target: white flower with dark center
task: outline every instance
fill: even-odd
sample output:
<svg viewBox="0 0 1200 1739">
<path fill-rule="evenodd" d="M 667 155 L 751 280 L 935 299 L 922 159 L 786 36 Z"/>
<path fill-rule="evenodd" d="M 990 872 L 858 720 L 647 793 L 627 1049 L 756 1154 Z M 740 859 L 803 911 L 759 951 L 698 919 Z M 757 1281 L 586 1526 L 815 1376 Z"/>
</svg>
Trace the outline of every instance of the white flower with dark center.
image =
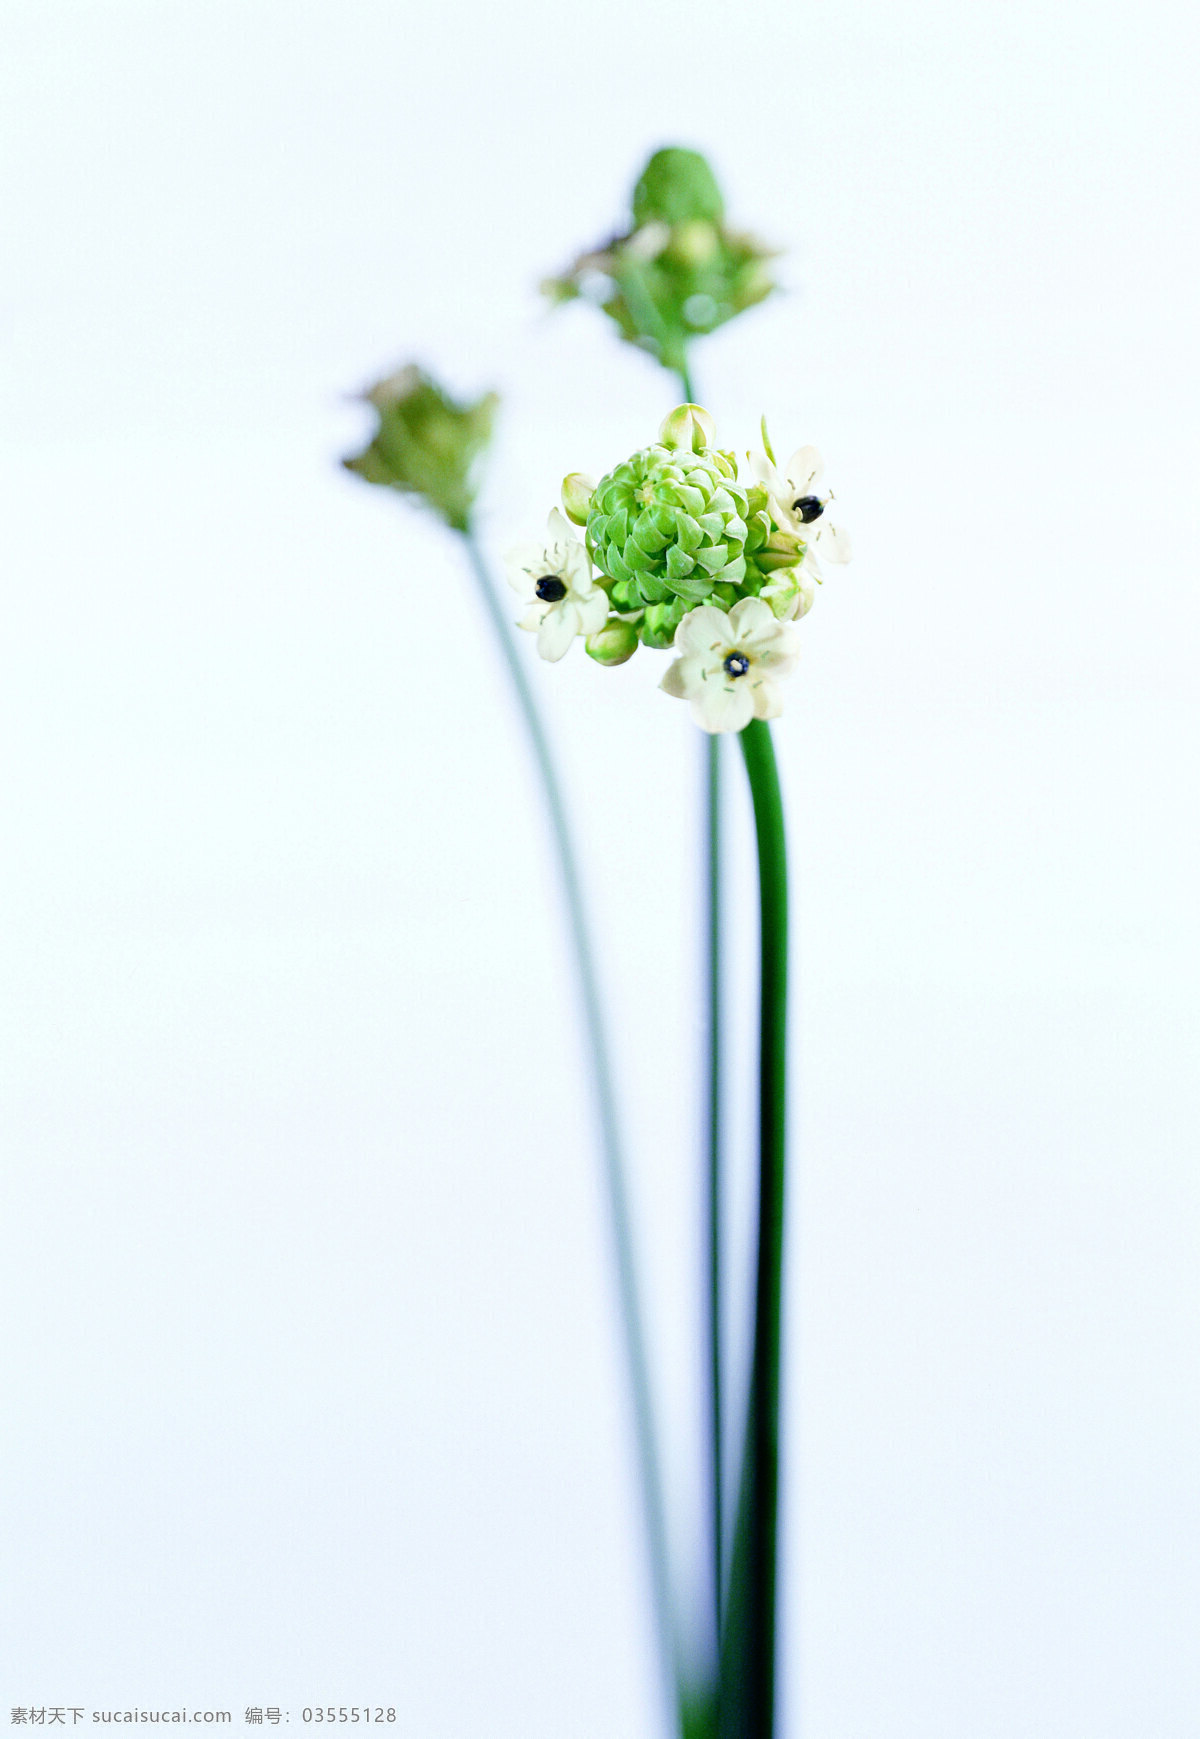
<svg viewBox="0 0 1200 1739">
<path fill-rule="evenodd" d="M 803 539 L 810 556 L 815 555 L 835 563 L 844 563 L 850 559 L 850 540 L 847 533 L 830 522 L 826 511 L 831 495 L 819 491 L 824 467 L 816 447 L 806 446 L 793 453 L 786 466 L 779 470 L 764 454 L 750 455 L 755 476 L 768 488 L 775 519 L 781 529 Z"/>
<path fill-rule="evenodd" d="M 769 719 L 783 711 L 779 682 L 792 671 L 798 654 L 796 631 L 790 624 L 777 619 L 768 603 L 752 596 L 741 600 L 727 613 L 712 605 L 699 606 L 683 617 L 673 642 L 678 655 L 659 684 L 667 694 L 690 701 L 695 722 L 709 733 L 741 730 L 752 718 Z"/>
<path fill-rule="evenodd" d="M 557 508 L 549 514 L 547 539 L 541 544 L 522 545 L 510 551 L 506 559 L 509 582 L 528 606 L 517 626 L 537 633 L 537 649 L 542 658 L 552 662 L 562 659 L 576 635 L 594 633 L 604 625 L 609 609 L 607 595 L 591 578 L 591 562 L 584 544 L 574 535 L 564 515 Z"/>
</svg>

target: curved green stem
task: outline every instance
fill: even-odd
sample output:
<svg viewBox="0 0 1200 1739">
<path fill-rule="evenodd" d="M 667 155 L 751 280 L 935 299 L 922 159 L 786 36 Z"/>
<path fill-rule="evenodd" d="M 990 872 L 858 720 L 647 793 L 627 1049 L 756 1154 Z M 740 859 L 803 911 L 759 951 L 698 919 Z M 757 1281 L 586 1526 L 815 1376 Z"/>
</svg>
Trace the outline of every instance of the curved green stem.
<svg viewBox="0 0 1200 1739">
<path fill-rule="evenodd" d="M 760 1124 L 759 1211 L 754 1337 L 748 1414 L 722 1676 L 721 1739 L 772 1739 L 775 1721 L 779 1454 L 783 1280 L 783 1229 L 786 1126 L 787 894 L 786 848 L 781 794 L 769 725 L 756 719 L 739 734 L 754 808 L 759 872 L 761 971 L 759 1098 Z"/>
<path fill-rule="evenodd" d="M 618 1296 L 631 1393 L 639 1477 L 649 1545 L 651 1592 L 662 1657 L 670 1678 L 681 1732 L 690 1722 L 689 1703 L 675 1623 L 671 1591 L 665 1510 L 623 1154 L 606 1028 L 576 856 L 558 772 L 538 707 L 508 624 L 503 615 L 480 548 L 471 528 L 460 533 L 480 597 L 509 674 L 538 768 L 559 862 L 587 1037 L 595 1100 L 600 1128 L 604 1177 L 616 1261 Z"/>
</svg>

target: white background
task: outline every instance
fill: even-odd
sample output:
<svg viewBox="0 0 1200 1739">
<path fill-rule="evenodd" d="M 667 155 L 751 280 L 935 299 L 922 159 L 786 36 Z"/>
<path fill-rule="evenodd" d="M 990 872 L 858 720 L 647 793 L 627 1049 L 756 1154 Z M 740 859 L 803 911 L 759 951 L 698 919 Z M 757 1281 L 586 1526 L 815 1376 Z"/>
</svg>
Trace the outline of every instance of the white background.
<svg viewBox="0 0 1200 1739">
<path fill-rule="evenodd" d="M 777 738 L 789 805 L 799 924 L 791 1258 L 785 1728 L 790 1739 L 1188 1739 L 1200 1731 L 1195 887 L 1196 440 L 1194 39 L 1186 6 L 835 0 L 797 6 L 447 8 L 270 0 L 3 0 L 2 384 L 4 825 L 2 1706 L 220 1706 L 390 1703 L 411 1739 L 646 1739 L 665 1732 L 651 1652 L 604 1224 L 552 862 L 517 720 L 453 542 L 429 519 L 338 471 L 369 422 L 346 395 L 414 356 L 466 394 L 497 385 L 506 402 L 481 520 L 491 550 L 537 533 L 567 469 L 599 472 L 653 435 L 672 387 L 586 307 L 545 314 L 536 281 L 623 223 L 627 193 L 650 149 L 680 141 L 710 153 L 735 220 L 782 246 L 783 294 L 698 347 L 697 382 L 729 445 L 747 446 L 765 409 L 780 447 L 819 443 L 857 554 L 820 594 Z M 694 1556 L 698 736 L 648 653 L 607 674 L 578 652 L 537 672 L 585 840 L 629 1113 L 682 1565 Z M 753 894 L 739 844 L 735 970 L 751 993 Z M 742 1056 L 735 1121 L 750 1123 Z"/>
</svg>

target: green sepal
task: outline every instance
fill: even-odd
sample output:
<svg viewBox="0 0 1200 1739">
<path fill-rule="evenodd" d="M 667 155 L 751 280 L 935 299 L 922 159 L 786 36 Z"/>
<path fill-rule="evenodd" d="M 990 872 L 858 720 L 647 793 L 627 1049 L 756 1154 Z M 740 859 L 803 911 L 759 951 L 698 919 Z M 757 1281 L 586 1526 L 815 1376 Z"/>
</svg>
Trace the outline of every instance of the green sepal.
<svg viewBox="0 0 1200 1739">
<path fill-rule="evenodd" d="M 633 579 L 632 572 L 618 551 L 610 545 L 606 545 L 604 553 L 604 569 L 614 581 L 629 582 Z M 599 553 L 596 558 L 599 566 Z"/>
<path fill-rule="evenodd" d="M 712 594 L 714 583 L 710 575 L 698 571 L 690 576 L 673 581 L 668 582 L 672 591 L 691 606 L 708 601 Z"/>
<path fill-rule="evenodd" d="M 660 531 L 654 521 L 654 515 L 650 509 L 640 515 L 632 530 L 632 539 L 647 556 L 654 557 L 665 548 L 669 540 L 669 534 Z"/>
<path fill-rule="evenodd" d="M 674 582 L 684 579 L 693 572 L 696 564 L 693 555 L 680 545 L 674 545 L 666 552 L 666 568 L 668 582 Z"/>
<path fill-rule="evenodd" d="M 658 575 L 648 572 L 637 575 L 637 586 L 644 603 L 648 605 L 661 602 L 668 598 L 670 594 L 666 584 Z"/>
</svg>

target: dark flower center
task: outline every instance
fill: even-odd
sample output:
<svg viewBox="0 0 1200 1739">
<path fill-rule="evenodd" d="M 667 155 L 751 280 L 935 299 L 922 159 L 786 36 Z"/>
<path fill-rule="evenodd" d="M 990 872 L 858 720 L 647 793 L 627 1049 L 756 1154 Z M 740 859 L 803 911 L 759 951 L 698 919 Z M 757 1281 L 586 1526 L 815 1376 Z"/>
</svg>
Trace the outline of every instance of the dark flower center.
<svg viewBox="0 0 1200 1739">
<path fill-rule="evenodd" d="M 793 503 L 793 512 L 798 514 L 802 522 L 806 524 L 814 521 L 822 515 L 824 507 L 820 498 L 814 495 L 808 495 L 797 499 Z"/>
<path fill-rule="evenodd" d="M 560 602 L 567 594 L 567 587 L 558 575 L 545 575 L 537 580 L 535 586 L 535 592 L 538 599 L 550 603 Z"/>
<path fill-rule="evenodd" d="M 730 677 L 735 678 L 744 676 L 750 669 L 751 659 L 742 652 L 732 652 L 725 658 L 723 667 Z"/>
</svg>

